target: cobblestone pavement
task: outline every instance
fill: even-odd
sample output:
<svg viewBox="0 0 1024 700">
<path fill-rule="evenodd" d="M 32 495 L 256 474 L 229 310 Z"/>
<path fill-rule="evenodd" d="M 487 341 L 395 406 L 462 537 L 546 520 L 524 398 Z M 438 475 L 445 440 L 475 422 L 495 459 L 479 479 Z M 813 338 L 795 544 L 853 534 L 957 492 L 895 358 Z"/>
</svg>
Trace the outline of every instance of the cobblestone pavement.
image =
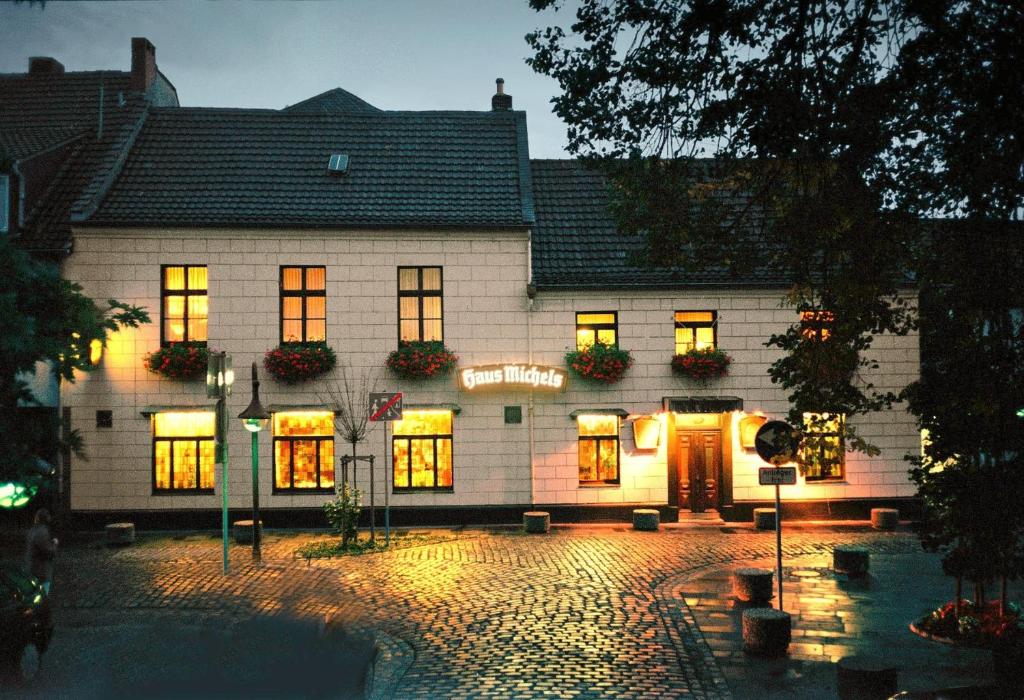
<svg viewBox="0 0 1024 700">
<path fill-rule="evenodd" d="M 263 614 L 324 617 L 350 627 L 383 630 L 385 667 L 378 669 L 380 695 L 401 698 L 727 698 L 733 696 L 707 636 L 708 619 L 695 617 L 685 583 L 735 562 L 761 561 L 774 554 L 774 534 L 738 527 L 664 530 L 648 534 L 617 527 L 557 530 L 545 536 L 489 531 L 454 532 L 448 541 L 371 555 L 308 562 L 293 555 L 297 546 L 325 535 L 285 532 L 267 535 L 262 568 L 251 567 L 249 548 L 232 545 L 230 576 L 222 576 L 220 537 L 212 534 L 142 535 L 137 545 L 115 551 L 90 542 L 65 546 L 58 559 L 54 591 L 58 624 L 139 614 L 178 617 L 192 621 L 233 621 Z M 937 559 L 922 554 L 913 535 L 824 527 L 786 533 L 785 557 L 825 560 L 835 544 L 859 544 L 879 555 L 909 555 L 937 567 Z M 908 619 L 918 613 L 918 607 L 903 612 Z"/>
</svg>

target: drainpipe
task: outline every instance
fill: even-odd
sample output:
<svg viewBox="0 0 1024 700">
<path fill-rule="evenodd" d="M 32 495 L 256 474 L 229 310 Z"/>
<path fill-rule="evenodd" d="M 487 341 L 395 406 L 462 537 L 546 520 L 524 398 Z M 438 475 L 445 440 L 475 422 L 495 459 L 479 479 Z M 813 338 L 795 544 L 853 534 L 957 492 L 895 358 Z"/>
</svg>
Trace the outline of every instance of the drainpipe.
<svg viewBox="0 0 1024 700">
<path fill-rule="evenodd" d="M 529 444 L 530 476 L 530 492 L 531 510 L 535 510 L 535 493 L 536 489 L 535 478 L 535 432 L 534 409 L 534 392 L 531 387 L 528 396 L 528 405 L 527 409 Z M 528 364 L 533 364 L 532 315 L 535 303 L 536 289 L 532 281 L 532 266 L 531 262 L 532 252 L 529 239 L 527 245 L 527 326 Z"/>
</svg>

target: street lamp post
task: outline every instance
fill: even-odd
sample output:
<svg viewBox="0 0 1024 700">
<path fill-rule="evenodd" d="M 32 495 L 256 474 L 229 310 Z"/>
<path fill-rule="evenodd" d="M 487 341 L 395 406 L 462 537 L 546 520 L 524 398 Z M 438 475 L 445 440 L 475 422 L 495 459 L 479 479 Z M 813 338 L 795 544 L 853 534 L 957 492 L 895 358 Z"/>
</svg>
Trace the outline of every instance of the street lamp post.
<svg viewBox="0 0 1024 700">
<path fill-rule="evenodd" d="M 243 425 L 251 434 L 252 485 L 253 503 L 252 521 L 253 525 L 253 560 L 255 564 L 261 564 L 261 533 L 259 509 L 259 495 L 258 434 L 266 425 L 271 415 L 261 404 L 259 398 L 259 382 L 257 374 L 257 364 L 252 362 L 252 396 L 249 406 L 238 416 L 242 421 Z"/>
<path fill-rule="evenodd" d="M 214 352 L 209 355 L 207 374 L 207 397 L 216 398 L 215 429 L 216 459 L 221 465 L 222 479 L 222 525 L 223 571 L 226 576 L 229 572 L 228 515 L 228 446 L 227 441 L 228 425 L 226 407 L 226 398 L 230 396 L 234 378 L 231 357 L 224 352 Z"/>
</svg>

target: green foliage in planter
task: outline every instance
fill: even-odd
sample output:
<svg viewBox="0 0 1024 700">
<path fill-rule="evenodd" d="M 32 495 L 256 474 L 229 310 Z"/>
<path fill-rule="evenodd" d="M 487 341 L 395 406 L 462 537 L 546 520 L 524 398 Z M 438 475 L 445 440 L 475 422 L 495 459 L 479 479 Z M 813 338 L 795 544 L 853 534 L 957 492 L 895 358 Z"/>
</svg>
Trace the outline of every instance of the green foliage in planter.
<svg viewBox="0 0 1024 700">
<path fill-rule="evenodd" d="M 350 542 L 357 540 L 357 523 L 361 508 L 361 492 L 356 488 L 346 485 L 336 487 L 336 497 L 324 504 L 323 510 L 333 532 L 340 535 L 342 539 L 342 546 L 347 548 Z"/>
<path fill-rule="evenodd" d="M 448 374 L 454 369 L 458 360 L 457 356 L 448 349 L 439 341 L 404 341 L 399 344 L 399 349 L 390 353 L 386 361 L 386 367 L 400 377 L 406 379 L 426 379 Z"/>
<path fill-rule="evenodd" d="M 276 380 L 289 384 L 293 384 L 309 380 L 329 372 L 336 366 L 337 360 L 335 353 L 325 342 L 314 342 L 312 343 L 283 343 L 265 354 L 264 367 Z"/>
<path fill-rule="evenodd" d="M 153 352 L 146 356 L 144 361 L 146 367 L 149 371 L 170 379 L 181 380 L 193 380 L 205 376 L 210 353 L 207 347 L 188 343 L 172 343 Z"/>
<path fill-rule="evenodd" d="M 703 349 L 692 349 L 684 353 L 673 356 L 671 363 L 673 373 L 680 376 L 699 381 L 705 381 L 726 376 L 731 359 L 724 351 L 716 348 L 705 348 Z"/>
<path fill-rule="evenodd" d="M 568 366 L 575 374 L 584 379 L 598 383 L 613 384 L 621 380 L 623 376 L 633 363 L 633 359 L 628 351 L 621 349 L 614 345 L 609 345 L 601 343 L 596 343 L 582 350 L 571 351 L 564 356 Z"/>
</svg>

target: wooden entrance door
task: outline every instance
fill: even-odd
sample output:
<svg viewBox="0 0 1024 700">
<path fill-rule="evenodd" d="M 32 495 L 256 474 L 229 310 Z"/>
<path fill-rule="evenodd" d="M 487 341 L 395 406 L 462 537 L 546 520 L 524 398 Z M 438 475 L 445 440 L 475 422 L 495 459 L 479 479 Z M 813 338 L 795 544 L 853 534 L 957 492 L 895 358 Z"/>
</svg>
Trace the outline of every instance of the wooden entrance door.
<svg viewBox="0 0 1024 700">
<path fill-rule="evenodd" d="M 719 501 L 722 459 L 721 448 L 721 432 L 716 430 L 683 430 L 678 432 L 678 441 L 677 462 L 680 508 L 688 507 L 693 512 L 703 512 L 708 509 L 718 509 Z"/>
</svg>

